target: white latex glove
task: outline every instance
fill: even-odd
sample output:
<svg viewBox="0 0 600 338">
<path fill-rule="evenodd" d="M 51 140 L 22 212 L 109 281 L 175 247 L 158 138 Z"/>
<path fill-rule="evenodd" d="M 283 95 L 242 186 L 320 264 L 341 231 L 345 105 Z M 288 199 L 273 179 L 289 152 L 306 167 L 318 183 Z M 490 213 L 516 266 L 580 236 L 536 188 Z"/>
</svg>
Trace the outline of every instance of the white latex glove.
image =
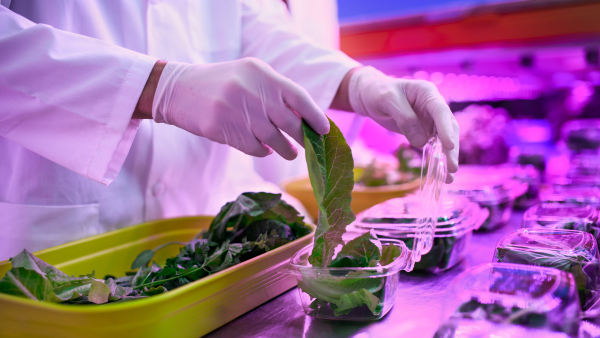
<svg viewBox="0 0 600 338">
<path fill-rule="evenodd" d="M 423 80 L 412 80 L 392 78 L 371 67 L 364 67 L 355 71 L 350 78 L 349 89 L 349 98 L 350 104 L 355 112 L 371 118 L 387 129 L 391 131 L 403 134 L 413 146 L 420 148 L 424 146 L 434 131 L 435 126 L 447 158 L 448 175 L 446 179 L 447 184 L 454 180 L 453 174 L 458 170 L 459 126 L 450 109 L 434 84 Z"/>
<path fill-rule="evenodd" d="M 317 133 L 324 134 L 329 132 L 329 120 L 312 99 L 306 90 L 278 73 L 267 64 L 255 58 L 244 58 L 234 61 L 210 64 L 191 64 L 172 62 L 167 63 L 162 73 L 155 93 L 152 111 L 153 118 L 156 122 L 174 125 L 194 134 L 222 144 L 227 144 L 247 154 L 263 158 L 275 151 L 289 161 L 297 157 L 298 151 L 281 131 L 285 132 L 303 146 L 303 134 L 301 123 L 303 118 Z"/>
</svg>

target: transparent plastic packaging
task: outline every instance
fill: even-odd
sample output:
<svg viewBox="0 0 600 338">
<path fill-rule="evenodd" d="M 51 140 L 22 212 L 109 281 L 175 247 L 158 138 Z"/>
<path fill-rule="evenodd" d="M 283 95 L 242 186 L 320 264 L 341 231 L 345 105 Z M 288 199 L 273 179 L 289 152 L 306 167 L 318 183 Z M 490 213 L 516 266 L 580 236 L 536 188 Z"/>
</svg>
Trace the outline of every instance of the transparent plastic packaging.
<svg viewBox="0 0 600 338">
<path fill-rule="evenodd" d="M 572 156 L 567 174 L 567 177 L 594 176 L 600 175 L 600 158 L 599 154 L 579 154 Z"/>
<path fill-rule="evenodd" d="M 313 247 L 309 246 L 296 253 L 290 261 L 290 266 L 298 280 L 298 288 L 303 307 L 306 314 L 313 317 L 325 319 L 360 321 L 376 320 L 384 317 L 394 304 L 399 278 L 398 272 L 406 267 L 407 262 L 411 259 L 410 251 L 406 247 L 402 241 L 381 240 L 382 246 L 393 244 L 399 247 L 401 251 L 400 256 L 389 264 L 380 267 L 356 268 L 335 268 L 331 267 L 323 268 L 310 266 L 308 259 Z M 356 299 L 365 298 L 365 305 L 358 307 L 347 308 L 357 303 Z"/>
<path fill-rule="evenodd" d="M 304 311 L 308 316 L 325 319 L 360 321 L 376 320 L 381 318 L 390 310 L 394 303 L 398 282 L 398 274 L 400 270 L 411 271 L 415 263 L 425 254 L 431 250 L 444 181 L 446 176 L 446 159 L 438 139 L 434 136 L 424 148 L 419 195 L 418 211 L 416 215 L 416 221 L 413 225 L 414 239 L 411 249 L 407 247 L 404 242 L 391 239 L 381 239 L 381 257 L 390 257 L 390 252 L 396 252 L 383 265 L 379 263 L 368 267 L 326 267 L 312 266 L 308 260 L 313 246 L 302 249 L 293 256 L 287 270 L 296 277 Z"/>
<path fill-rule="evenodd" d="M 543 203 L 560 203 L 582 205 L 589 205 L 595 207 L 600 207 L 600 187 L 590 186 L 572 186 L 568 185 L 566 186 L 562 186 L 557 189 L 553 188 L 543 192 L 540 195 L 540 201 Z"/>
<path fill-rule="evenodd" d="M 599 220 L 599 210 L 590 205 L 586 205 L 577 203 L 570 203 L 566 202 L 562 203 L 545 202 L 534 206 L 527 210 L 523 217 L 522 228 L 562 229 L 583 231 L 589 233 L 596 239 L 600 238 Z"/>
<path fill-rule="evenodd" d="M 590 233 L 574 230 L 521 229 L 508 234 L 498 242 L 493 260 L 497 262 L 519 264 L 555 268 L 573 275 L 577 288 L 582 310 L 588 310 L 597 302 L 600 296 L 599 290 L 600 286 L 600 266 L 598 258 L 598 247 L 595 239 Z"/>
<path fill-rule="evenodd" d="M 528 184 L 528 188 L 526 192 L 515 200 L 515 205 L 517 208 L 524 209 L 530 207 L 535 204 L 539 202 L 540 194 L 540 190 L 542 181 L 540 172 L 537 168 L 530 164 L 516 167 L 515 172 L 514 178 Z"/>
<path fill-rule="evenodd" d="M 579 120 L 573 120 L 565 123 L 561 129 L 561 140 L 563 140 L 569 149 L 576 153 L 589 152 L 597 152 L 600 148 L 600 119 L 583 119 Z"/>
<path fill-rule="evenodd" d="M 420 261 L 415 263 L 414 270 L 438 272 L 451 268 L 460 262 L 465 256 L 468 251 L 473 231 L 478 229 L 488 217 L 489 211 L 481 207 L 476 203 L 462 196 L 446 196 L 442 200 L 437 222 L 432 249 L 427 254 L 423 255 Z M 418 206 L 418 200 L 412 197 L 393 199 L 373 207 L 357 215 L 357 221 L 351 226 L 350 230 L 359 233 L 374 230 L 378 237 L 402 240 L 408 247 L 412 247 L 415 232 L 413 228 L 416 222 L 415 216 Z"/>
<path fill-rule="evenodd" d="M 500 166 L 466 166 L 461 167 L 455 178 L 455 182 L 447 187 L 448 193 L 452 194 L 465 196 L 476 202 L 481 206 L 489 210 L 489 216 L 479 230 L 488 231 L 494 230 L 506 224 L 512 213 L 512 209 L 516 199 L 526 193 L 528 189 L 528 184 L 519 180 L 512 178 L 515 172 L 509 168 Z"/>
<path fill-rule="evenodd" d="M 455 279 L 446 291 L 442 315 L 442 323 L 435 336 L 439 338 L 462 337 L 509 337 L 513 338 L 554 337 L 577 337 L 581 313 L 575 280 L 571 274 L 552 268 L 501 263 L 489 263 L 472 268 L 464 272 Z"/>
</svg>

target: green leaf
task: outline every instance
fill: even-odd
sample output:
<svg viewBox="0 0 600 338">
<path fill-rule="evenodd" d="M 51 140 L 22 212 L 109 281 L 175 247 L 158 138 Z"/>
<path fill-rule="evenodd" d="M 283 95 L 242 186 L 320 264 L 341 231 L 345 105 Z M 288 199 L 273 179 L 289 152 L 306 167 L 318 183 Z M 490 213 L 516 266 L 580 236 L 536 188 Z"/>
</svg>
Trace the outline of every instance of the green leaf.
<svg viewBox="0 0 600 338">
<path fill-rule="evenodd" d="M 321 299 L 330 302 L 334 302 L 343 295 L 362 289 L 366 289 L 372 293 L 374 293 L 382 289 L 385 281 L 384 278 L 370 278 L 366 277 L 352 278 L 336 278 L 328 277 L 317 278 L 307 275 L 300 280 L 298 285 L 302 291 L 308 294 L 313 298 Z"/>
<path fill-rule="evenodd" d="M 291 240 L 295 239 L 291 229 L 288 225 L 278 220 L 274 219 L 264 219 L 252 223 L 245 227 L 244 229 L 240 230 L 233 236 L 231 241 L 235 243 L 240 243 L 243 238 L 245 238 L 249 241 L 256 241 L 259 236 L 266 233 L 272 236 L 276 235 L 280 238 L 290 239 Z"/>
<path fill-rule="evenodd" d="M 104 282 L 108 286 L 110 290 L 109 301 L 117 301 L 124 298 L 132 293 L 133 293 L 133 288 L 129 287 L 125 287 L 118 285 L 111 277 Z"/>
<path fill-rule="evenodd" d="M 162 285 L 160 286 L 148 288 L 144 288 L 143 293 L 146 296 L 150 296 L 165 293 L 169 291 Z"/>
<path fill-rule="evenodd" d="M 279 203 L 281 198 L 281 194 L 274 194 L 261 192 L 259 193 L 252 193 L 248 192 L 240 195 L 234 202 L 230 202 L 226 204 L 215 218 L 211 224 L 208 232 L 205 238 L 218 243 L 224 242 L 227 237 L 229 229 L 234 233 L 238 231 L 241 225 L 248 225 L 243 223 L 243 216 L 252 217 L 259 216 Z"/>
<path fill-rule="evenodd" d="M 377 306 L 379 303 L 379 298 L 373 295 L 372 293 L 365 289 L 361 289 L 351 293 L 342 295 L 334 304 L 338 307 L 334 311 L 334 315 L 338 316 L 344 314 L 348 310 L 365 305 L 369 308 L 369 309 L 374 315 L 378 315 Z"/>
<path fill-rule="evenodd" d="M 99 280 L 92 281 L 90 290 L 88 296 L 89 301 L 96 304 L 103 304 L 108 302 L 111 294 L 111 288 L 102 281 Z"/>
<path fill-rule="evenodd" d="M 24 297 L 34 300 L 52 302 L 60 302 L 60 300 L 54 293 L 52 283 L 44 274 L 34 270 L 29 270 L 23 267 L 18 267 L 10 269 L 0 281 L 0 293 L 1 293 Z"/>
<path fill-rule="evenodd" d="M 26 250 L 24 250 L 14 257 L 10 259 L 13 268 L 23 268 L 27 270 L 33 271 L 45 277 L 51 281 L 54 286 L 57 286 L 69 282 L 72 278 L 67 275 L 53 266 L 43 261 L 32 254 Z"/>
<path fill-rule="evenodd" d="M 389 245 L 384 245 L 382 249 L 382 254 L 379 263 L 381 266 L 385 266 L 391 263 L 401 255 L 402 251 L 400 247 L 394 244 L 387 244 Z"/>
<path fill-rule="evenodd" d="M 148 266 L 154 256 L 155 252 L 152 250 L 144 250 L 138 255 L 132 264 L 131 267 L 132 270 Z"/>
<path fill-rule="evenodd" d="M 275 214 L 283 217 L 288 224 L 296 222 L 297 223 L 303 223 L 304 217 L 300 215 L 298 211 L 293 207 L 287 203 L 283 200 L 281 200 L 272 207 L 269 211 Z"/>
<path fill-rule="evenodd" d="M 377 265 L 381 257 L 382 246 L 381 243 L 374 232 L 370 231 L 350 241 L 343 246 L 339 254 L 353 258 L 360 263 L 359 267 L 373 267 Z"/>
<path fill-rule="evenodd" d="M 355 220 L 355 216 L 350 207 L 352 190 L 354 185 L 354 176 L 353 171 L 354 165 L 351 151 L 342 134 L 335 124 L 330 119 L 330 132 L 326 135 L 319 135 L 307 124 L 303 122 L 306 156 L 310 179 L 314 194 L 319 207 L 318 225 L 315 234 L 315 242 L 309 261 L 313 266 L 327 267 L 332 261 L 335 249 L 339 245 L 343 243 L 342 236 L 346 230 L 346 226 Z"/>
</svg>

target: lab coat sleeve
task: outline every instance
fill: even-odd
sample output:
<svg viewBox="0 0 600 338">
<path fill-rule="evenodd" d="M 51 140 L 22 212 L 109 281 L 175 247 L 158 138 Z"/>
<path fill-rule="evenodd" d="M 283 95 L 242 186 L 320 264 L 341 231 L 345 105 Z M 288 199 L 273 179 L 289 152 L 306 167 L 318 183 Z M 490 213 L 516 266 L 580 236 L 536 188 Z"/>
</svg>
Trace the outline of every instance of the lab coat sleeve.
<svg viewBox="0 0 600 338">
<path fill-rule="evenodd" d="M 62 31 L 43 24 L 35 24 L 0 5 L 0 135 L 13 142 L 71 170 L 96 181 L 108 185 L 118 173 L 128 153 L 139 124 L 139 120 L 132 120 L 131 116 L 156 59 L 99 40 Z"/>
<path fill-rule="evenodd" d="M 242 0 L 242 7 L 243 22 L 242 31 L 242 56 L 247 57 L 251 56 L 261 59 L 269 64 L 277 71 L 305 88 L 322 110 L 328 109 L 342 80 L 348 71 L 361 64 L 339 51 L 319 46 L 295 30 L 284 2 L 280 0 Z"/>
</svg>

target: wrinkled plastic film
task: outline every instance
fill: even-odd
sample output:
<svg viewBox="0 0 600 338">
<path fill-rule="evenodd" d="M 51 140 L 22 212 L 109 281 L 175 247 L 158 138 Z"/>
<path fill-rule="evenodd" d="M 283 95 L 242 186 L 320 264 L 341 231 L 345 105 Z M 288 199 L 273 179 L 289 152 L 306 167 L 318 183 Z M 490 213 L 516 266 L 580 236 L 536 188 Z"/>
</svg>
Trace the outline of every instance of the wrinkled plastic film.
<svg viewBox="0 0 600 338">
<path fill-rule="evenodd" d="M 446 158 L 439 140 L 437 136 L 430 139 L 423 150 L 423 159 L 421 173 L 421 180 L 419 193 L 418 224 L 415 235 L 416 240 L 413 243 L 412 253 L 413 257 L 412 264 L 405 270 L 408 271 L 412 270 L 414 263 L 420 261 L 422 255 L 427 253 L 432 249 L 434 234 L 437 223 L 437 217 L 441 202 L 441 198 L 443 187 L 447 173 L 447 169 Z"/>
</svg>

